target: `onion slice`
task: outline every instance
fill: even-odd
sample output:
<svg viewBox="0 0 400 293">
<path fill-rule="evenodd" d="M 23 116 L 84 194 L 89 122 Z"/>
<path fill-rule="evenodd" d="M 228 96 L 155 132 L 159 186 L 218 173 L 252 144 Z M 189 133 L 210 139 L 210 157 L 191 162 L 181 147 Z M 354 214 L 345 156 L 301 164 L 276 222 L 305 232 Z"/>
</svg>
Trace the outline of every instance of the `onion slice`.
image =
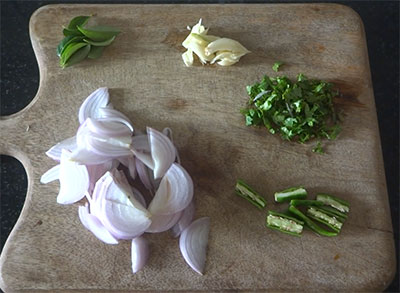
<svg viewBox="0 0 400 293">
<path fill-rule="evenodd" d="M 79 148 L 83 148 L 98 155 L 110 158 L 114 158 L 131 155 L 131 132 L 125 125 L 119 124 L 121 128 L 116 131 L 116 135 L 114 136 L 105 133 L 109 130 L 96 123 L 93 119 L 89 118 L 82 123 L 77 132 L 77 144 Z M 101 122 L 105 125 L 116 124 L 113 122 Z M 93 131 L 94 129 L 98 130 Z"/>
<path fill-rule="evenodd" d="M 161 181 L 158 189 L 153 199 L 149 205 L 148 211 L 152 214 L 162 215 L 169 214 L 174 214 L 186 208 L 192 200 L 193 196 L 193 182 L 190 176 L 184 168 L 180 165 L 173 163 Z"/>
<path fill-rule="evenodd" d="M 95 188 L 100 189 L 99 193 L 96 190 L 96 200 L 99 201 L 96 212 L 104 225 L 112 234 L 118 238 L 125 239 L 131 239 L 140 235 L 150 226 L 151 222 L 149 213 L 134 196 L 131 189 L 127 189 L 117 182 L 116 178 L 109 172 L 107 172 L 99 181 Z"/>
<path fill-rule="evenodd" d="M 100 240 L 107 244 L 118 244 L 118 240 L 109 232 L 99 220 L 98 218 L 93 215 L 90 214 L 89 211 L 87 204 L 84 206 L 79 206 L 78 211 L 79 217 L 84 227 L 90 231 Z"/>
<path fill-rule="evenodd" d="M 149 247 L 148 242 L 145 238 L 141 236 L 142 237 L 137 237 L 133 239 L 132 238 L 131 247 L 131 253 L 132 271 L 134 274 L 136 273 L 143 268 L 147 261 L 149 256 Z"/>
<path fill-rule="evenodd" d="M 160 132 L 152 128 L 147 127 L 147 132 L 150 144 L 151 154 L 154 164 L 154 179 L 161 178 L 170 167 L 173 162 L 174 162 L 176 155 L 175 147 L 171 141 L 167 136 Z"/>
<path fill-rule="evenodd" d="M 208 240 L 210 220 L 207 216 L 196 220 L 183 231 L 180 237 L 179 242 L 180 250 L 185 260 L 190 267 L 195 271 L 201 275 L 203 275 L 206 259 L 206 253 Z"/>
<path fill-rule="evenodd" d="M 77 148 L 76 138 L 75 136 L 64 140 L 58 143 L 49 149 L 46 153 L 46 155 L 54 160 L 59 161 L 60 161 L 62 149 L 64 149 L 68 150 L 72 152 Z"/>
<path fill-rule="evenodd" d="M 127 126 L 131 131 L 132 132 L 134 132 L 130 119 L 122 113 L 117 110 L 109 108 L 105 107 L 107 108 L 99 108 L 100 120 L 104 120 L 108 121 L 117 122 L 121 123 Z"/>
<path fill-rule="evenodd" d="M 145 232 L 152 233 L 158 233 L 166 231 L 173 227 L 181 217 L 182 213 L 182 211 L 179 212 L 174 214 L 166 215 L 158 215 L 152 214 L 152 222 L 150 226 Z"/>
<path fill-rule="evenodd" d="M 151 182 L 149 174 L 149 170 L 144 164 L 141 160 L 137 159 L 136 161 L 135 159 L 135 165 L 137 173 L 141 181 L 145 187 L 147 189 L 153 193 L 153 186 Z"/>
<path fill-rule="evenodd" d="M 70 152 L 66 150 L 62 150 L 61 158 L 60 163 L 60 174 L 59 178 L 60 184 L 60 189 L 59 193 L 57 197 L 57 202 L 61 204 L 70 204 L 78 201 L 83 198 L 88 190 L 89 186 L 89 176 L 88 171 L 86 166 L 79 164 L 70 160 Z"/>
<path fill-rule="evenodd" d="M 108 88 L 104 87 L 103 87 L 96 90 L 89 95 L 82 104 L 79 110 L 78 119 L 79 117 L 79 123 L 81 124 L 88 118 L 99 118 L 101 117 L 101 113 L 98 109 L 103 108 L 109 106 L 109 95 Z"/>
<path fill-rule="evenodd" d="M 173 226 L 171 230 L 174 237 L 178 237 L 186 227 L 188 227 L 192 221 L 194 216 L 195 211 L 195 207 L 193 199 L 192 202 L 184 209 L 180 218 L 178 222 Z"/>
<path fill-rule="evenodd" d="M 48 183 L 56 180 L 59 179 L 60 171 L 60 165 L 58 164 L 47 171 L 41 176 L 40 181 L 42 184 L 46 184 Z"/>
</svg>

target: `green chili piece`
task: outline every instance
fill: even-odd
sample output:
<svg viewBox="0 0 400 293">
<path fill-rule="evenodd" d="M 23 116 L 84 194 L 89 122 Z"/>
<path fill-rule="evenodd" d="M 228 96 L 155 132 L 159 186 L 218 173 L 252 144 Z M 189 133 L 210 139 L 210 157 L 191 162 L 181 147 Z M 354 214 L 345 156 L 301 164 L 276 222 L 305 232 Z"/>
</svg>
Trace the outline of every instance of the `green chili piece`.
<svg viewBox="0 0 400 293">
<path fill-rule="evenodd" d="M 294 187 L 278 192 L 277 191 L 274 195 L 275 199 L 276 202 L 280 202 L 289 201 L 293 199 L 302 199 L 306 198 L 307 194 L 307 191 L 302 187 Z"/>
<path fill-rule="evenodd" d="M 300 237 L 303 229 L 304 222 L 301 221 L 293 217 L 280 213 L 272 211 L 268 211 L 268 215 L 266 219 L 266 226 L 272 229 L 277 230 L 284 233 Z"/>
<path fill-rule="evenodd" d="M 311 218 L 329 227 L 333 230 L 339 233 L 342 227 L 343 223 L 338 220 L 337 218 L 333 216 L 333 217 L 325 213 L 319 209 L 314 207 L 310 207 L 307 211 L 307 215 Z"/>
<path fill-rule="evenodd" d="M 295 206 L 320 206 L 325 205 L 321 202 L 316 200 L 303 200 L 293 199 L 290 201 L 290 205 Z"/>
<path fill-rule="evenodd" d="M 255 191 L 243 181 L 239 179 L 236 184 L 235 188 L 236 194 L 244 198 L 260 209 L 264 208 L 266 205 L 266 200 Z"/>
<path fill-rule="evenodd" d="M 324 204 L 332 207 L 343 213 L 348 213 L 349 211 L 350 203 L 342 199 L 335 197 L 331 195 L 325 194 L 317 194 L 316 199 L 317 200 L 323 202 Z"/>
<path fill-rule="evenodd" d="M 289 206 L 289 211 L 291 212 L 299 218 L 304 221 L 307 226 L 318 234 L 324 236 L 332 237 L 333 236 L 337 236 L 338 234 L 339 233 L 335 232 L 328 231 L 320 227 L 316 224 L 309 218 L 305 215 L 299 210 L 295 207 L 293 206 Z"/>
<path fill-rule="evenodd" d="M 347 214 L 341 212 L 336 209 L 329 206 L 322 205 L 324 206 L 320 206 L 317 208 L 321 210 L 325 213 L 331 216 L 335 216 L 337 218 L 341 221 L 344 222 L 347 218 L 348 217 Z"/>
</svg>

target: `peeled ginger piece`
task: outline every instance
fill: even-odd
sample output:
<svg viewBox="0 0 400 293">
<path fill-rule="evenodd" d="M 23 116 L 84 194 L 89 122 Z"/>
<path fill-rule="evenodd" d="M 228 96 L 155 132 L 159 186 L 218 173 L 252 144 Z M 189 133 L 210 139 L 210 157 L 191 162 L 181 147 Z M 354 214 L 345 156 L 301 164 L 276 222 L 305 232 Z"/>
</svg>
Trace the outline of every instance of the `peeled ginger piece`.
<svg viewBox="0 0 400 293">
<path fill-rule="evenodd" d="M 229 66 L 234 64 L 240 60 L 240 58 L 250 52 L 245 47 L 235 40 L 227 38 L 223 38 L 216 36 L 207 34 L 208 30 L 202 24 L 202 19 L 200 19 L 198 23 L 192 28 L 190 33 L 186 39 L 181 44 L 188 50 L 182 54 L 182 58 L 186 66 L 191 67 L 194 62 L 194 54 L 197 56 L 202 64 L 207 64 L 207 62 L 212 64 L 216 63 L 222 66 Z"/>
</svg>

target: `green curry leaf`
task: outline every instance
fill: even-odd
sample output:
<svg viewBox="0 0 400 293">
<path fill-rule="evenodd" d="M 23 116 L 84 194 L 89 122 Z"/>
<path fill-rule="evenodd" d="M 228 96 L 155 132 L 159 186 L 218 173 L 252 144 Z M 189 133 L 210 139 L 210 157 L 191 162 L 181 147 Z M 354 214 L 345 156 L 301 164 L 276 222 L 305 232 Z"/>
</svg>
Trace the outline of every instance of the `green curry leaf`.
<svg viewBox="0 0 400 293">
<path fill-rule="evenodd" d="M 117 29 L 112 27 L 106 26 L 97 26 L 88 28 L 84 28 L 81 26 L 77 26 L 78 30 L 85 36 L 90 39 L 97 42 L 102 42 L 106 41 L 120 33 L 120 30 Z"/>
</svg>

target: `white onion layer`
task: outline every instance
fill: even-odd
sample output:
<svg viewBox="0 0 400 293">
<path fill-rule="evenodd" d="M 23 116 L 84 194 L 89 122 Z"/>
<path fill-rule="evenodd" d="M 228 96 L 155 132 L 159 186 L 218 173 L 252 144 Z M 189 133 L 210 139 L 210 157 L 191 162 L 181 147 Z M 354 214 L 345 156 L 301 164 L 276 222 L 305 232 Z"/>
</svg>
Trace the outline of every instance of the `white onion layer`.
<svg viewBox="0 0 400 293">
<path fill-rule="evenodd" d="M 86 166 L 79 164 L 70 160 L 70 152 L 66 150 L 62 150 L 61 158 L 60 163 L 60 174 L 59 178 L 60 184 L 60 189 L 59 193 L 57 197 L 57 202 L 61 204 L 70 204 L 78 201 L 82 199 L 85 195 L 88 190 L 89 186 L 89 176 L 88 171 Z"/>
<path fill-rule="evenodd" d="M 73 136 L 58 143 L 49 149 L 46 153 L 46 155 L 54 160 L 59 161 L 60 161 L 62 149 L 65 149 L 72 152 L 77 148 L 76 138 L 77 137 Z"/>
<path fill-rule="evenodd" d="M 40 181 L 42 184 L 46 184 L 48 183 L 59 179 L 60 171 L 60 165 L 58 164 L 47 171 L 41 176 Z"/>
</svg>

